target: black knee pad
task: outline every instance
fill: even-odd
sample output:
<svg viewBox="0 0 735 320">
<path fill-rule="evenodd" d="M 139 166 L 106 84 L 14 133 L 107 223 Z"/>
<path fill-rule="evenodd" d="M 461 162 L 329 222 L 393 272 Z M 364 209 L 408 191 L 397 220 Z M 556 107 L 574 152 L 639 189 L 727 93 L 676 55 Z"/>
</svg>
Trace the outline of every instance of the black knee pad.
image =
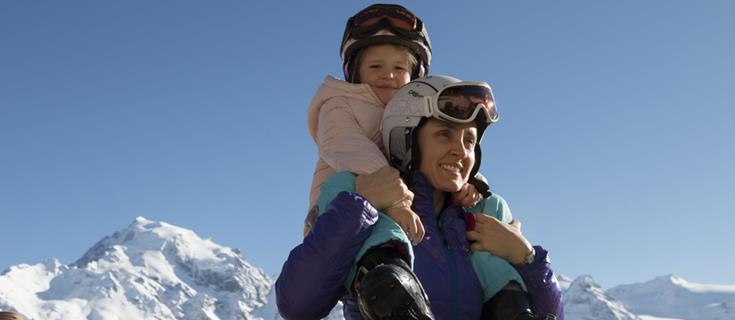
<svg viewBox="0 0 735 320">
<path fill-rule="evenodd" d="M 510 290 L 504 289 L 495 294 L 491 299 L 483 304 L 482 319 L 485 320 L 535 320 L 537 319 L 533 313 L 529 301 L 525 292 L 518 290 Z"/>
<path fill-rule="evenodd" d="M 389 248 L 382 247 L 372 249 L 362 258 L 358 264 L 359 269 L 355 287 L 358 299 L 359 310 L 364 318 L 368 320 L 411 319 L 429 320 L 434 318 L 430 308 L 427 295 L 416 276 L 396 250 Z"/>
</svg>

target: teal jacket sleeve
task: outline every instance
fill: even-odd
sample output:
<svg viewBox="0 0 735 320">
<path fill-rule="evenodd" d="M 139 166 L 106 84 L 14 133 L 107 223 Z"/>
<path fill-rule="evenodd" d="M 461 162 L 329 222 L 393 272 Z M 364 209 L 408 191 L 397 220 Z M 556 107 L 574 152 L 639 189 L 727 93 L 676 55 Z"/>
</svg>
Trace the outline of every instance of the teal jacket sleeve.
<svg viewBox="0 0 735 320">
<path fill-rule="evenodd" d="M 470 209 L 471 212 L 476 213 L 482 213 L 494 217 L 499 220 L 505 223 L 511 223 L 513 219 L 511 211 L 505 199 L 498 195 L 494 193 L 489 197 L 485 198 L 479 202 L 476 206 Z"/>
</svg>

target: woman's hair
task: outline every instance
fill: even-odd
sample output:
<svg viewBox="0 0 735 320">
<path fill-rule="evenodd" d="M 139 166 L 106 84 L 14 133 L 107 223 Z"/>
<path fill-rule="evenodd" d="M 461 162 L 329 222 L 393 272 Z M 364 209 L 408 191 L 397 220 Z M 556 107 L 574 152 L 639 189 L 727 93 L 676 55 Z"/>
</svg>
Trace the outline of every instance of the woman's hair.
<svg viewBox="0 0 735 320">
<path fill-rule="evenodd" d="M 386 45 L 391 46 L 401 51 L 405 56 L 408 61 L 410 73 L 413 78 L 414 69 L 418 67 L 418 59 L 410 49 L 404 46 L 392 44 L 376 44 L 379 45 Z M 356 55 L 355 60 L 354 76 L 355 82 L 353 83 L 361 83 L 359 71 L 362 62 L 364 57 L 364 54 L 368 48 L 372 47 L 377 45 L 373 45 L 360 49 Z"/>
</svg>

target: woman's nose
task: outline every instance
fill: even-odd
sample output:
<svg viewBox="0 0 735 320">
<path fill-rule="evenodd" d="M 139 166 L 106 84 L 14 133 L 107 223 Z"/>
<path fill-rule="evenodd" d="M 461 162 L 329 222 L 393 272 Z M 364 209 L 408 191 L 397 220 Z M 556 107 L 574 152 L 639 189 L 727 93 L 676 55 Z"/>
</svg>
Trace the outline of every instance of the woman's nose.
<svg viewBox="0 0 735 320">
<path fill-rule="evenodd" d="M 461 139 L 457 139 L 452 145 L 452 152 L 456 155 L 463 158 L 468 156 L 470 150 L 465 147 L 465 145 Z"/>
</svg>

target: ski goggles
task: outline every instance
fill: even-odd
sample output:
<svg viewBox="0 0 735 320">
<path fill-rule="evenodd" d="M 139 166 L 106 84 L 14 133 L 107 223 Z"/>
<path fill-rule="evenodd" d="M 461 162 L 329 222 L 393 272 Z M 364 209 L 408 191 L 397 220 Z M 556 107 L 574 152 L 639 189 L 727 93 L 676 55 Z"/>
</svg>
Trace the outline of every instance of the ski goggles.
<svg viewBox="0 0 735 320">
<path fill-rule="evenodd" d="M 354 15 L 348 22 L 349 29 L 351 34 L 356 37 L 360 37 L 366 35 L 370 35 L 377 30 L 389 28 L 403 35 L 413 35 L 419 28 L 420 20 L 411 12 L 401 6 L 382 4 L 368 7 Z"/>
<path fill-rule="evenodd" d="M 429 98 L 429 104 L 431 111 L 431 115 L 436 118 L 457 123 L 472 123 L 480 112 L 484 112 L 487 123 L 493 123 L 498 122 L 499 118 L 491 88 L 486 83 L 478 82 L 460 82 L 448 86 L 442 89 L 436 94 Z"/>
</svg>

